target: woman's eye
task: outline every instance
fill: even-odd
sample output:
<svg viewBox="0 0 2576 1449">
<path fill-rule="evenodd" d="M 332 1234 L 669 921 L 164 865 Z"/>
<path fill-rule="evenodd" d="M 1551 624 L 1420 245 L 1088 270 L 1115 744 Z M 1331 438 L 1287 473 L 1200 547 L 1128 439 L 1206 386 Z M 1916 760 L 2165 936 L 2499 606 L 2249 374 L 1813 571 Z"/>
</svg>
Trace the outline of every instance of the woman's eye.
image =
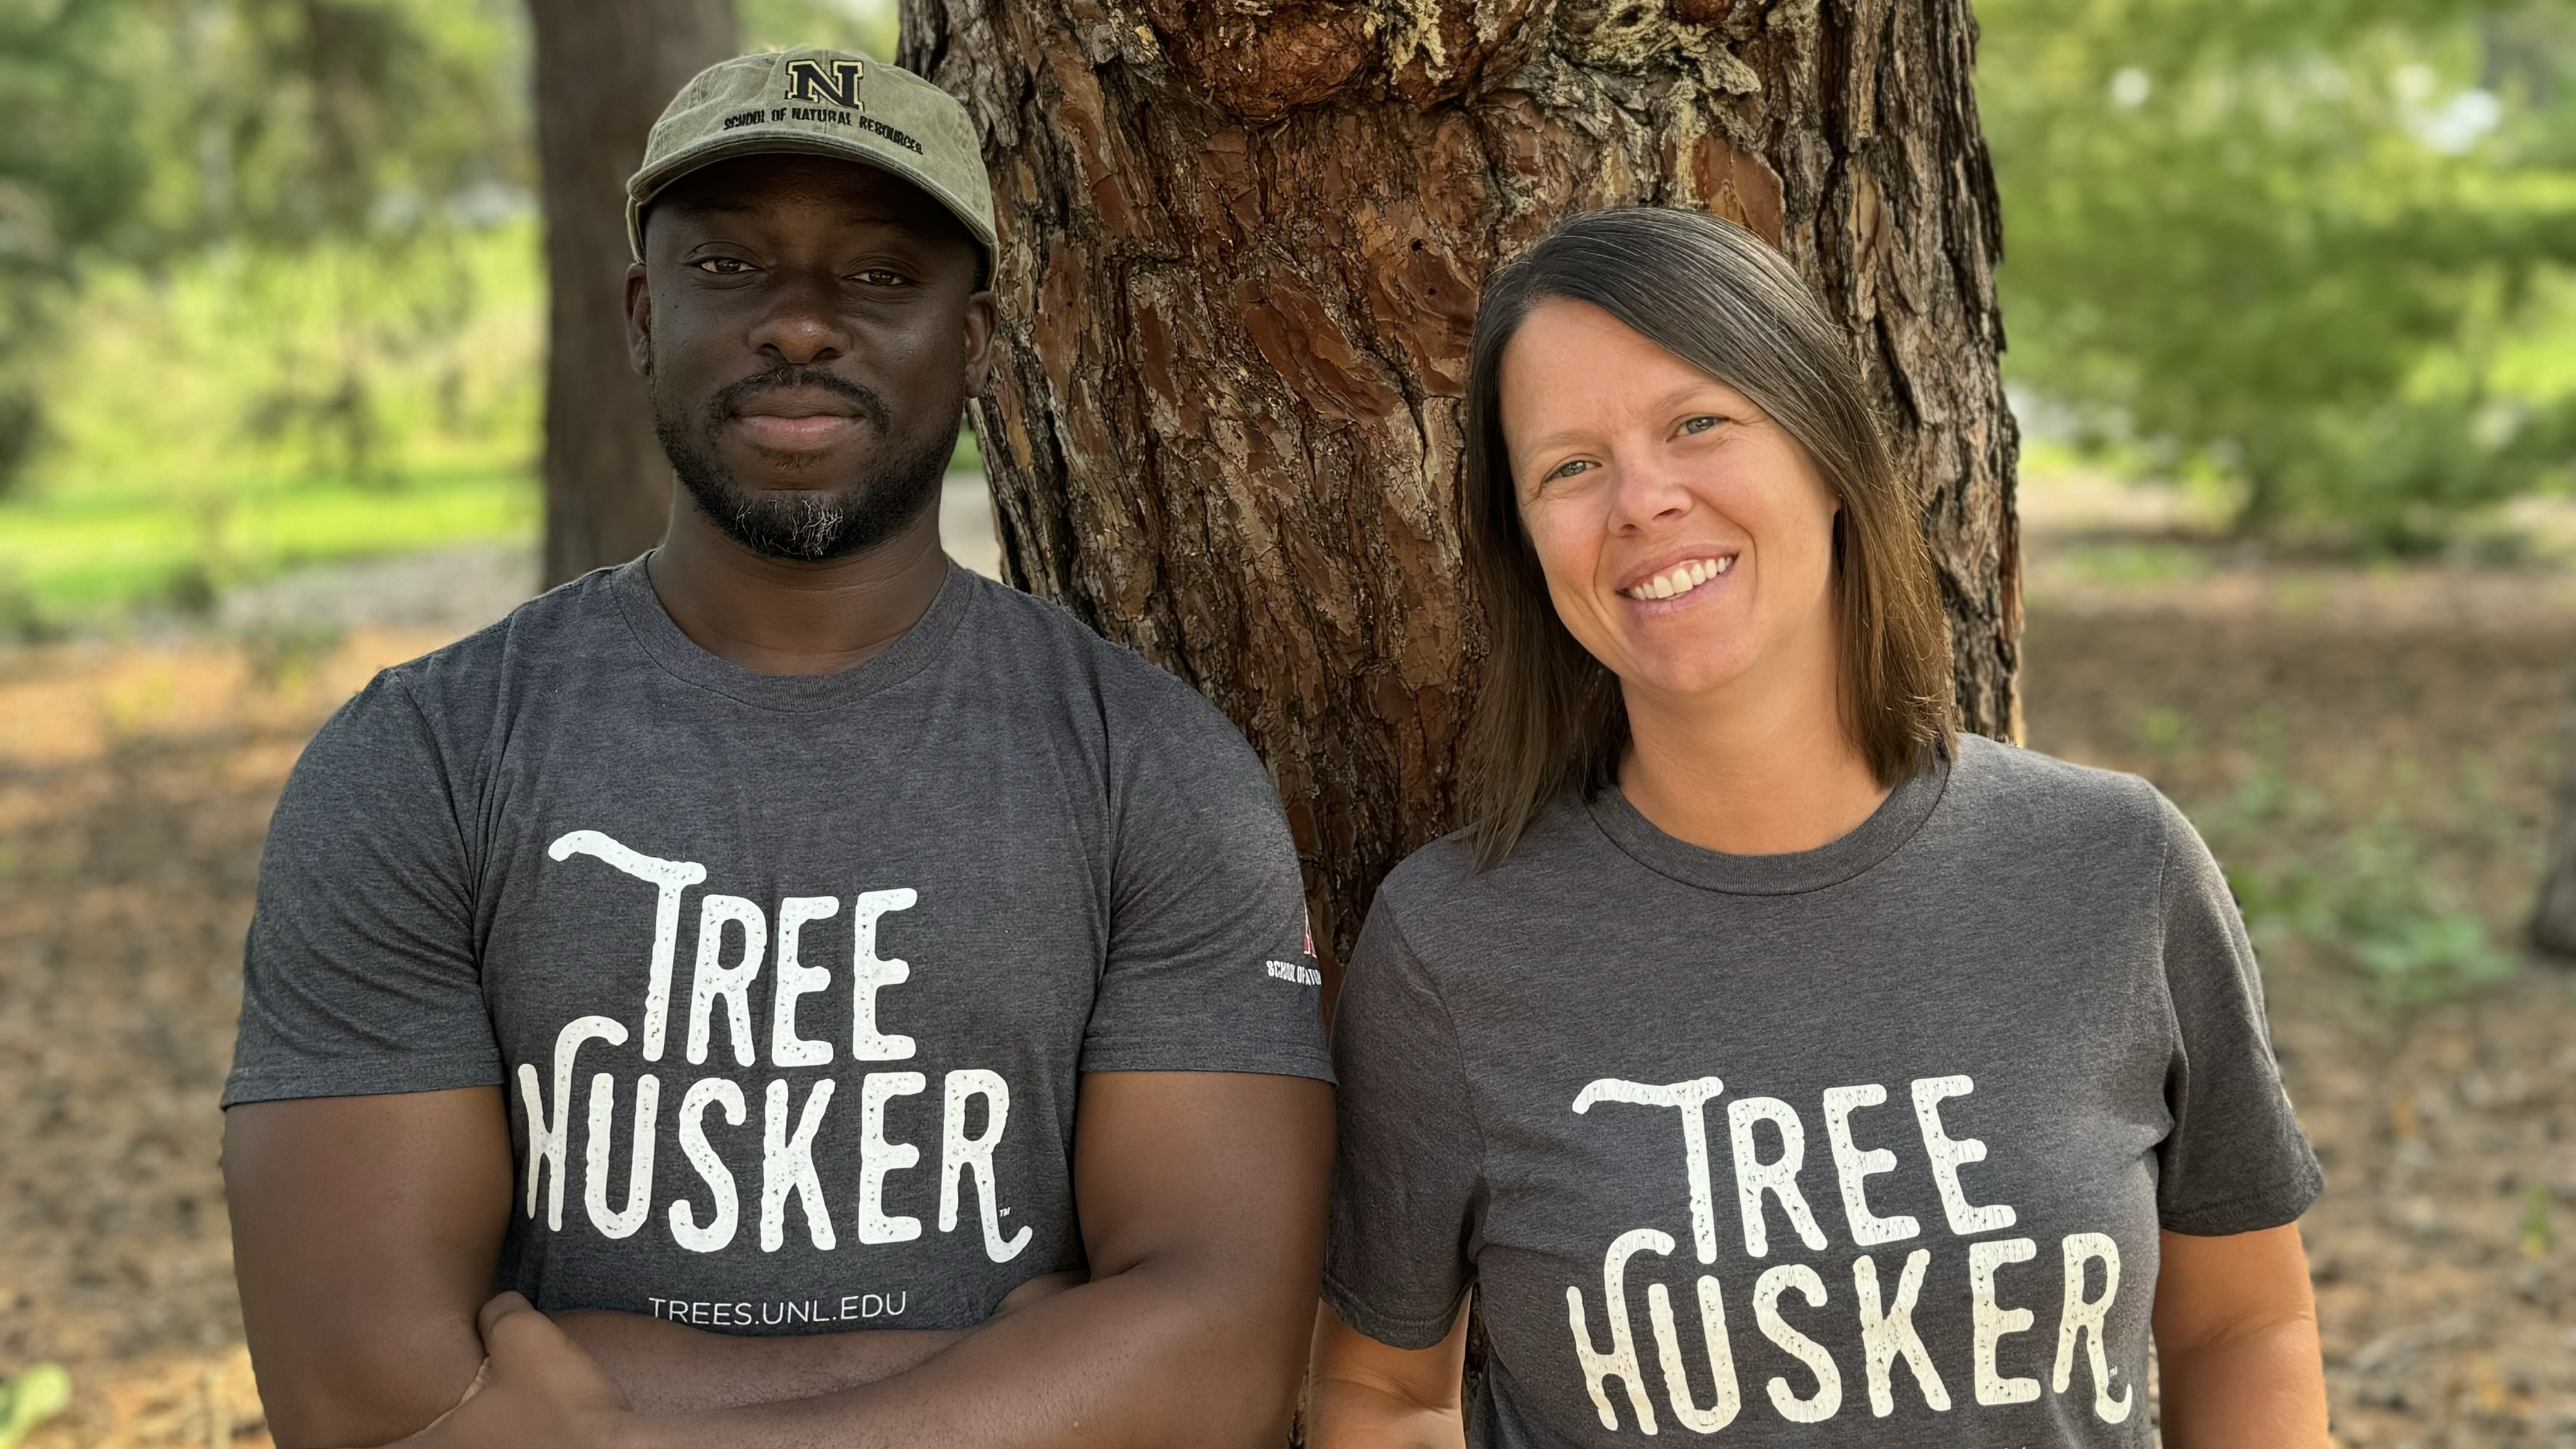
<svg viewBox="0 0 2576 1449">
<path fill-rule="evenodd" d="M 1572 477 L 1592 467 L 1592 462 L 1584 459 L 1572 459 L 1560 464 L 1542 478 L 1541 482 L 1554 481 Z"/>
<path fill-rule="evenodd" d="M 1713 429 L 1724 420 L 1716 415 L 1699 415 L 1686 419 L 1681 426 L 1681 431 L 1685 434 L 1699 434 Z"/>
</svg>

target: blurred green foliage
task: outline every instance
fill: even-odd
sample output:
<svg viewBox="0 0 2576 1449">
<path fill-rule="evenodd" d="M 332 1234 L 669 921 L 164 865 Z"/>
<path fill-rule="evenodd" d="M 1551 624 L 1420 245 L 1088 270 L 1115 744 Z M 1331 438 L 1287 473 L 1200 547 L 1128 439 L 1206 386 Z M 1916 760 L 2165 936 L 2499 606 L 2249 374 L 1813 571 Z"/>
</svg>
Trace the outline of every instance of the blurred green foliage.
<svg viewBox="0 0 2576 1449">
<path fill-rule="evenodd" d="M 526 216 L 390 252 L 358 237 L 288 249 L 238 245 L 172 259 L 155 268 L 108 266 L 89 273 L 44 340 L 47 444 L 20 495 L 0 500 L 0 633 L 46 634 L 50 624 L 143 603 L 203 609 L 228 587 L 296 563 L 467 540 L 531 538 L 539 502 L 531 479 L 539 420 L 543 280 L 536 219 Z"/>
<path fill-rule="evenodd" d="M 2560 480 L 2576 444 L 2576 313 L 2563 271 L 2576 251 L 2576 10 L 2562 0 L 1981 0 L 1980 104 L 2004 202 L 2007 378 L 2029 414 L 2101 456 L 2146 474 L 2211 482 L 2228 490 L 2237 524 L 2398 551 L 2438 542 L 2478 508 Z"/>
<path fill-rule="evenodd" d="M 0 635 L 45 634 L 66 619 L 138 605 L 204 607 L 231 585 L 295 563 L 472 539 L 533 539 L 545 303 L 535 185 L 527 26 L 520 0 L 0 0 Z M 896 34 L 893 0 L 733 0 L 746 48 L 822 43 L 890 55 Z"/>
<path fill-rule="evenodd" d="M 73 1389 L 68 1373 L 57 1363 L 36 1363 L 13 1378 L 0 1381 L 0 1449 L 11 1449 L 33 1430 L 68 1407 Z"/>
<path fill-rule="evenodd" d="M 897 0 L 734 0 L 735 11 L 746 49 L 782 49 L 805 44 L 854 51 L 891 63 L 895 57 L 898 33 Z"/>
<path fill-rule="evenodd" d="M 529 530 L 541 308 L 523 22 L 513 0 L 0 0 L 0 378 L 0 624 L 24 635 L 97 605 L 155 602 L 202 609 L 229 583 L 298 559 Z"/>
<path fill-rule="evenodd" d="M 422 327 L 461 319 L 474 305 L 440 261 L 459 237 L 525 214 L 531 181 L 522 28 L 505 0 L 10 0 L 0 8 L 0 277 L 11 325 L 0 366 L 18 436 L 12 478 L 33 459 L 51 372 L 61 371 L 67 314 L 92 280 L 121 269 L 164 279 L 173 267 L 230 253 L 294 260 L 328 248 L 363 251 L 390 273 L 421 277 L 412 290 Z M 362 445 L 367 429 L 368 357 L 354 346 L 292 392 L 246 400 L 277 429 L 302 416 Z M 309 405 L 315 393 L 338 399 L 336 414 Z"/>
<path fill-rule="evenodd" d="M 2428 795 L 2491 824 L 2504 816 L 2492 799 L 2492 780 L 2472 769 L 2453 780 L 2426 781 L 2413 758 L 2394 758 L 2373 781 L 2330 789 L 2292 775 L 2281 716 L 2267 709 L 2245 723 L 2248 768 L 2229 792 L 2193 802 L 2189 818 L 2227 867 L 2227 881 L 2258 948 L 2295 940 L 2325 950 L 2357 971 L 2383 1006 L 2421 1005 L 2446 1000 L 2514 975 L 2520 960 L 2473 905 L 2456 873 L 2425 848 L 2426 821 L 2408 813 Z M 2209 749 L 2180 713 L 2160 706 L 2140 712 L 2136 739 L 2163 762 L 2179 765 Z"/>
</svg>

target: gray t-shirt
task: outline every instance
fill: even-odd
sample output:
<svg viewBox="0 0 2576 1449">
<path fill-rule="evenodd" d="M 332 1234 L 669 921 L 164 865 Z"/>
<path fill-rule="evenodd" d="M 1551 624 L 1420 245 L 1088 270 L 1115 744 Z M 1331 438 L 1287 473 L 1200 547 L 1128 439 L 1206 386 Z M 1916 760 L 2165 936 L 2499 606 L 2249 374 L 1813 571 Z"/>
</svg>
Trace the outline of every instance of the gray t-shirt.
<svg viewBox="0 0 2576 1449">
<path fill-rule="evenodd" d="M 2281 1225 L 2305 1210 L 2322 1181 L 2274 1068 L 2252 955 L 2221 875 L 2190 825 L 2148 785 L 1967 736 L 1955 759 L 1900 786 L 1862 827 L 1814 852 L 1724 856 L 1664 836 L 1616 793 L 1557 802 L 1499 868 L 1476 874 L 1454 837 L 1414 854 L 1381 888 L 1337 1008 L 1341 1130 L 1326 1296 L 1348 1324 L 1400 1348 L 1438 1342 L 1474 1286 L 1493 1350 L 1469 1434 L 1476 1446 L 1605 1445 L 1716 1433 L 1730 1446 L 2105 1446 L 2149 1443 L 2143 1398 L 2160 1229 L 2215 1236 Z"/>
<path fill-rule="evenodd" d="M 1069 1178 L 1078 1076 L 1096 1071 L 1224 1071 L 1330 1077 L 1294 848 L 1266 773 L 1229 723 L 1192 690 L 1053 607 L 953 567 L 923 619 L 878 656 L 825 677 L 764 676 L 705 653 L 671 623 L 638 561 L 558 588 L 481 634 L 380 675 L 320 732 L 291 777 L 272 825 L 249 942 L 239 1046 L 223 1102 L 502 1086 L 518 1178 L 498 1281 L 547 1309 L 615 1309 L 748 1334 L 971 1326 L 1020 1281 L 1083 1261 Z"/>
</svg>

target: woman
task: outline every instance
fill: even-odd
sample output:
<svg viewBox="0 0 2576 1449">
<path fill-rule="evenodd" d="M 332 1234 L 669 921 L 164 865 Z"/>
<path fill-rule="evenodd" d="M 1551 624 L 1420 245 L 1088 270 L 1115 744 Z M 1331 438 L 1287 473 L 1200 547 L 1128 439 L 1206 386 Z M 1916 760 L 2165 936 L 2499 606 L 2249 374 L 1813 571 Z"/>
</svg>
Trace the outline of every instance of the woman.
<svg viewBox="0 0 2576 1449">
<path fill-rule="evenodd" d="M 1741 229 L 1699 214 L 1632 209 L 1571 221 L 1495 276 L 1477 319 L 1467 411 L 1468 538 L 1495 645 L 1467 829 L 1412 856 L 1382 887 L 1337 1009 L 1343 1131 L 1312 1407 L 1318 1449 L 1625 1444 L 1654 1433 L 1743 1445 L 2142 1446 L 2152 1323 L 2167 1445 L 2324 1446 L 2325 1410 L 2312 1303 L 2295 1222 L 2321 1184 L 2270 1054 L 2254 963 L 2219 870 L 2184 818 L 2148 785 L 1954 732 L 1949 648 L 1913 504 L 1889 465 L 1840 335 L 1788 265 Z M 1469 1290 L 1492 1344 L 1470 1409 L 1459 1402 Z"/>
</svg>

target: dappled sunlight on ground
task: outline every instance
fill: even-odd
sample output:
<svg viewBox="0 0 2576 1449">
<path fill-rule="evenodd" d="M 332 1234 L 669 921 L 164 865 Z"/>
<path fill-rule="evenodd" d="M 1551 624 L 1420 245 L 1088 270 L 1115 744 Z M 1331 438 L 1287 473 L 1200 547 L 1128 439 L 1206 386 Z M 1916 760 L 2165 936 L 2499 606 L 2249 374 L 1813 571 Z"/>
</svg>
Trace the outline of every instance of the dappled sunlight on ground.
<svg viewBox="0 0 2576 1449">
<path fill-rule="evenodd" d="M 0 763 L 29 770 L 96 764 L 120 750 L 247 734 L 268 736 L 268 746 L 228 758 L 227 773 L 274 786 L 282 781 L 311 725 L 388 663 L 412 657 L 448 642 L 450 633 L 434 629 L 365 629 L 346 636 L 324 635 L 264 649 L 258 641 L 217 644 L 195 641 L 152 647 L 77 645 L 0 654 Z"/>
<path fill-rule="evenodd" d="M 77 644 L 0 652 L 0 1090 L 13 1109 L 0 1117 L 0 1264 L 0 1369 L 60 1359 L 75 1375 L 73 1407 L 30 1445 L 197 1445 L 266 1440 L 240 1334 L 216 1156 L 221 1121 L 213 1102 L 229 1059 L 241 946 L 267 813 L 303 742 L 326 713 L 381 667 L 444 642 L 445 632 L 364 630 L 284 651 L 214 639 L 144 648 Z"/>
</svg>

